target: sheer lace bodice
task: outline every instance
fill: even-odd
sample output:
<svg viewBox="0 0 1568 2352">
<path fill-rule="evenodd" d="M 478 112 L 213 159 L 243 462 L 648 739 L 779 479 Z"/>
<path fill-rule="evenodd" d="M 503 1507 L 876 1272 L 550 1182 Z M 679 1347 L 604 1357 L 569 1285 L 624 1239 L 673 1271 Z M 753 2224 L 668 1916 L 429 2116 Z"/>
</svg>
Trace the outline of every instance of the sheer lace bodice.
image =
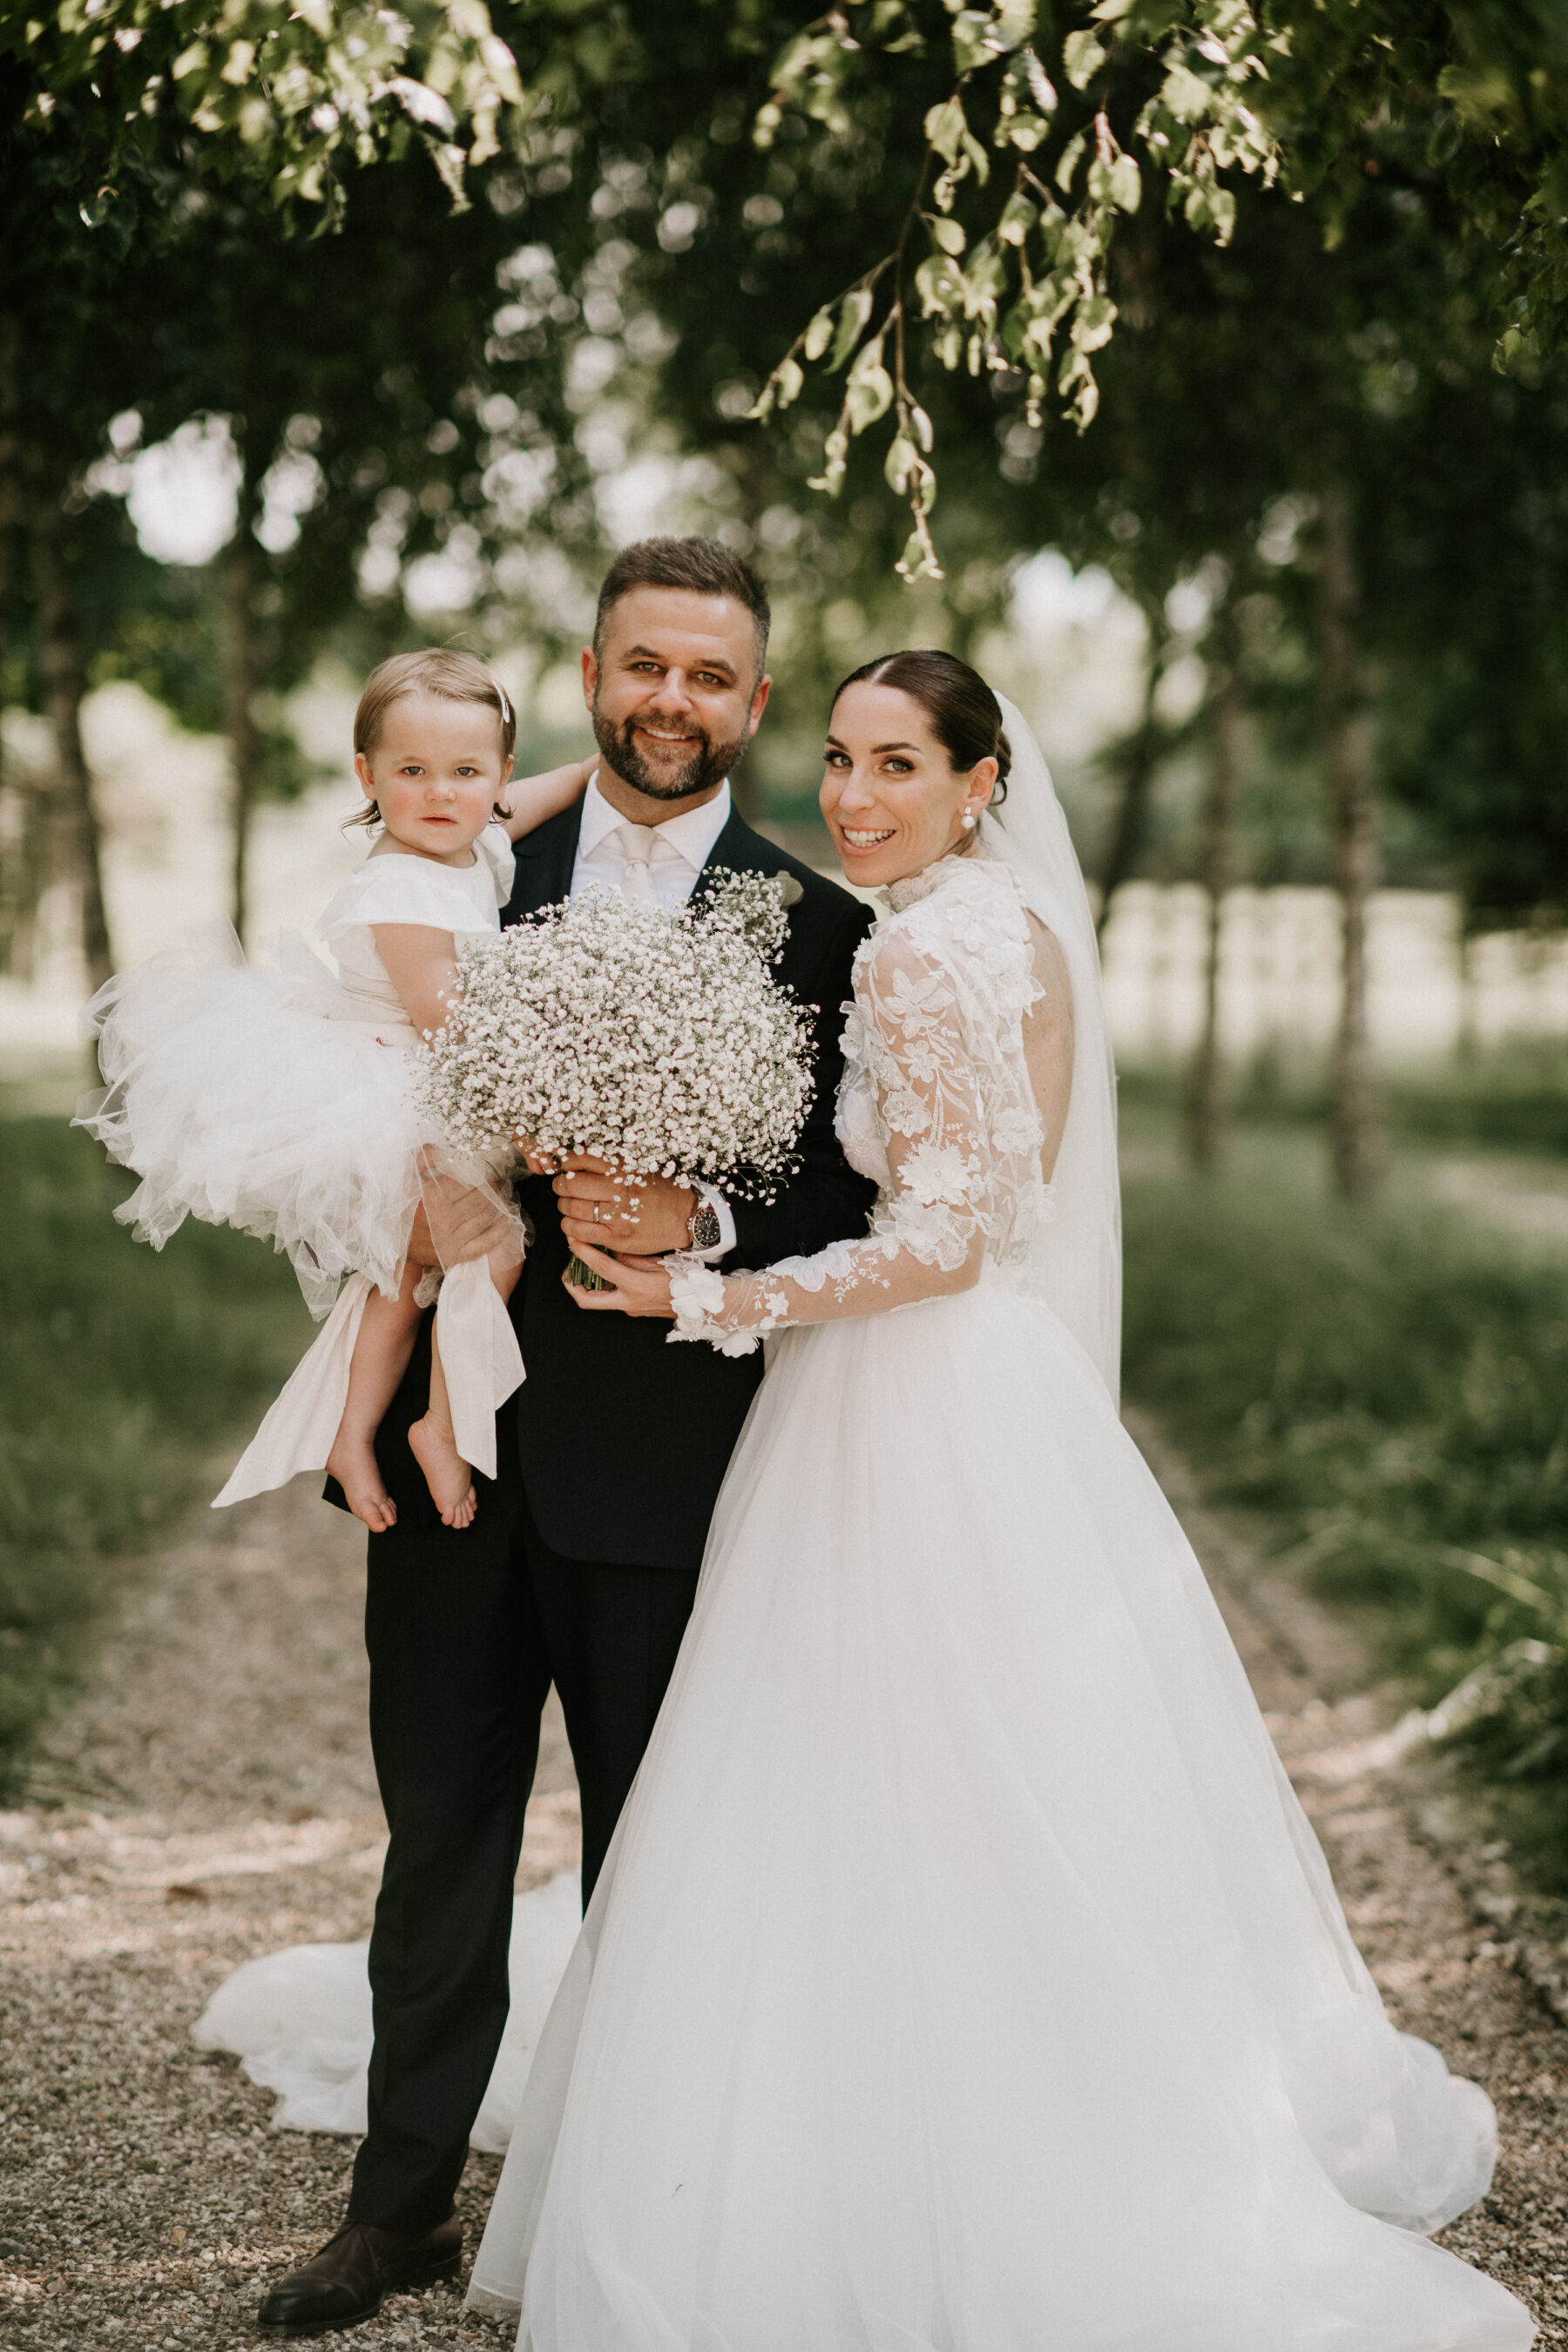
<svg viewBox="0 0 1568 2352">
<path fill-rule="evenodd" d="M 849 1161 L 882 1187 L 866 1239 L 836 1243 L 812 1257 L 786 1259 L 763 1271 L 721 1276 L 708 1267 L 679 1262 L 673 1279 L 678 1339 L 703 1339 L 732 1354 L 754 1348 L 759 1334 L 786 1326 L 895 1308 L 971 1287 L 992 1267 L 1026 1287 L 1032 1247 L 1050 1209 L 1041 1159 L 1044 1139 L 1025 1030 L 1042 991 L 1027 916 L 1010 869 L 984 856 L 950 856 L 891 888 L 892 909 L 858 955 L 845 1039 L 846 1070 L 837 1109 L 837 1129 Z"/>
</svg>

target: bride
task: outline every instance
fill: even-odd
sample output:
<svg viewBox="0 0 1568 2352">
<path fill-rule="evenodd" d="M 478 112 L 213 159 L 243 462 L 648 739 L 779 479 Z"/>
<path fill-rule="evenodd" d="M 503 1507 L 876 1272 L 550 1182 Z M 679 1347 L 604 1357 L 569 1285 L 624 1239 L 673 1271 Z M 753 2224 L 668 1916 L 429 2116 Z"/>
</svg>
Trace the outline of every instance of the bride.
<svg viewBox="0 0 1568 2352">
<path fill-rule="evenodd" d="M 518 2311 L 528 2352 L 1521 2352 L 1532 2325 L 1505 2290 L 1426 2240 L 1485 2191 L 1495 2149 L 1488 2099 L 1387 2021 L 1194 1557 L 1116 1412 L 1120 1272 L 1112 1085 L 1089 908 L 1043 759 L 1016 713 L 949 656 L 907 652 L 855 673 L 833 708 L 822 805 L 851 879 L 885 887 L 891 908 L 859 954 L 838 1123 L 847 1154 L 883 1188 L 868 1238 L 750 1274 L 578 1253 L 615 1287 L 576 1294 L 584 1311 L 673 1317 L 672 1339 L 736 1350 L 779 1335 L 715 1517 L 696 1611 L 662 1715 L 535 2058 L 469 2295 L 489 2312 Z"/>
</svg>

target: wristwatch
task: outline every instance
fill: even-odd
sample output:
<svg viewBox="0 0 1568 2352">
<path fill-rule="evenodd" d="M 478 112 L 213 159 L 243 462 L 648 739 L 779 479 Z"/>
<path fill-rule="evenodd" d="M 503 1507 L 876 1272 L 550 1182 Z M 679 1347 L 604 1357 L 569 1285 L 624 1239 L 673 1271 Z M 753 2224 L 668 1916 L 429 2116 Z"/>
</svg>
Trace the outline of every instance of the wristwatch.
<svg viewBox="0 0 1568 2352">
<path fill-rule="evenodd" d="M 711 1250 L 719 1244 L 722 1237 L 721 1223 L 717 1211 L 710 1200 L 704 1198 L 700 1201 L 688 1223 L 689 1244 L 692 1250 L 700 1252 Z"/>
</svg>

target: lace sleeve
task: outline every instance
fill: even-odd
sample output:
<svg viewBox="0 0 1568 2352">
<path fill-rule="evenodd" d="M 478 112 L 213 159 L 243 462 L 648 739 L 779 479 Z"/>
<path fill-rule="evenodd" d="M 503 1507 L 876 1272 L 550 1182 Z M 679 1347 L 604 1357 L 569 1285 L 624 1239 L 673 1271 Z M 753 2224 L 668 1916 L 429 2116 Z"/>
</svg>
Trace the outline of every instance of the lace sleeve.
<svg viewBox="0 0 1568 2352">
<path fill-rule="evenodd" d="M 981 1084 L 964 1037 L 955 982 L 941 960 L 893 927 L 876 944 L 861 969 L 846 1038 L 847 1060 L 860 1063 L 871 1077 L 892 1181 L 877 1202 L 866 1239 L 837 1242 L 812 1256 L 785 1259 L 761 1272 L 725 1276 L 683 1256 L 673 1262 L 674 1339 L 705 1339 L 726 1354 L 749 1352 L 763 1333 L 784 1327 L 887 1310 L 970 1287 L 978 1280 L 988 1225 L 992 1157 Z"/>
</svg>

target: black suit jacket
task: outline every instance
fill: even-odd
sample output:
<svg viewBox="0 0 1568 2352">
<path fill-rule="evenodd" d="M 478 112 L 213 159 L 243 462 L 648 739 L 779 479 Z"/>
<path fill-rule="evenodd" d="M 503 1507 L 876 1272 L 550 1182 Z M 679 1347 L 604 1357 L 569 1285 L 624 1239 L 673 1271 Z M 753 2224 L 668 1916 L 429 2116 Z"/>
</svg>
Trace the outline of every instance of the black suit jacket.
<svg viewBox="0 0 1568 2352">
<path fill-rule="evenodd" d="M 714 1501 L 763 1368 L 761 1351 L 730 1359 L 701 1344 L 668 1344 L 665 1321 L 584 1313 L 570 1298 L 560 1279 L 569 1257 L 549 1179 L 526 1179 L 519 1192 L 535 1234 L 510 1306 L 528 1376 L 516 1402 L 521 1470 L 529 1507 L 545 1542 L 566 1558 L 688 1569 L 700 1566 Z M 772 1204 L 733 1202 L 738 1248 L 725 1265 L 760 1266 L 864 1232 L 876 1188 L 847 1167 L 832 1124 L 841 1069 L 841 1007 L 850 992 L 851 961 L 872 919 L 863 904 L 776 848 L 731 814 L 704 868 L 794 874 L 803 887 L 774 974 L 815 1008 L 815 1093 L 799 1149 L 801 1169 Z M 501 921 L 510 925 L 569 895 L 580 829 L 580 811 L 574 807 L 517 844 L 517 883 Z"/>
</svg>

